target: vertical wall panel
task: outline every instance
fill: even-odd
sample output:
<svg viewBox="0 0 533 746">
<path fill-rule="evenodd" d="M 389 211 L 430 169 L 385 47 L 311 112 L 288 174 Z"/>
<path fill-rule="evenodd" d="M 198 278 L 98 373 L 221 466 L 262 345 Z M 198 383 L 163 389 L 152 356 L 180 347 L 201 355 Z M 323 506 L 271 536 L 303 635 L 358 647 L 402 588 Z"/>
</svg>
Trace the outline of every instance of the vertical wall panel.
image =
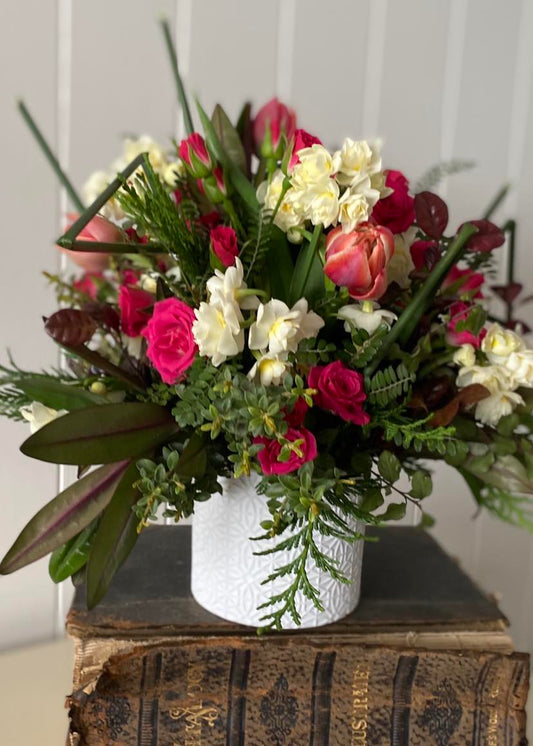
<svg viewBox="0 0 533 746">
<path fill-rule="evenodd" d="M 386 22 L 386 35 L 377 133 L 385 139 L 383 154 L 385 164 L 404 171 L 413 181 L 427 168 L 440 159 L 440 147 L 442 112 L 442 92 L 444 80 L 445 62 L 444 54 L 448 30 L 449 3 L 429 3 L 424 0 L 405 0 L 401 3 L 389 2 Z"/>
<path fill-rule="evenodd" d="M 296 109 L 300 126 L 319 136 L 328 147 L 338 147 L 344 138 L 349 136 L 356 140 L 362 137 L 364 93 L 367 51 L 367 33 L 370 3 L 366 0 L 344 0 L 326 5 L 320 0 L 297 0 L 292 69 L 291 102 Z"/>
<path fill-rule="evenodd" d="M 56 348 L 43 332 L 41 317 L 54 307 L 54 297 L 41 274 L 42 269 L 54 269 L 58 259 L 51 243 L 56 231 L 57 188 L 54 176 L 38 150 L 15 107 L 16 98 L 23 97 L 48 136 L 54 142 L 56 119 L 56 69 L 55 65 L 56 21 L 53 5 L 33 1 L 24 3 L 3 3 L 0 8 L 0 25 L 5 31 L 0 51 L 0 99 L 2 103 L 3 177 L 0 186 L 0 202 L 2 209 L 3 282 L 0 297 L 0 361 L 6 364 L 8 347 L 19 365 L 28 368 L 48 367 L 56 362 Z M 29 434 L 29 427 L 2 420 L 0 424 L 0 457 L 1 493 L 0 552 L 2 556 L 34 512 L 56 492 L 56 467 L 29 460 L 18 452 L 18 446 Z M 47 577 L 46 559 L 10 576 L 0 576 L 0 648 L 50 636 L 53 632 L 53 589 Z"/>
</svg>

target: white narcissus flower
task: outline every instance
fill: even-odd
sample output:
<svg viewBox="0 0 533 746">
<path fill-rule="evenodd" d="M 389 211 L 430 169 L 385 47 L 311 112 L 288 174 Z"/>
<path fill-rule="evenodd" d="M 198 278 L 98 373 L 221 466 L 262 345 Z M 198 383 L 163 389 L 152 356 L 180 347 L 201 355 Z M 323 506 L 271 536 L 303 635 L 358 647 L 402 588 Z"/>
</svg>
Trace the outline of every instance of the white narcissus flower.
<svg viewBox="0 0 533 746">
<path fill-rule="evenodd" d="M 368 220 L 371 210 L 369 203 L 363 194 L 352 193 L 348 188 L 339 200 L 339 218 L 344 233 L 348 233 L 354 230 L 357 225 Z"/>
<path fill-rule="evenodd" d="M 327 182 L 336 171 L 331 154 L 324 146 L 318 144 L 314 144 L 310 147 L 304 148 L 298 151 L 299 162 L 295 166 L 290 178 L 292 187 L 300 191 L 305 191 L 312 188 L 319 183 Z"/>
<path fill-rule="evenodd" d="M 378 329 L 381 324 L 385 324 L 389 327 L 397 318 L 396 314 L 388 310 L 380 308 L 378 303 L 371 301 L 363 301 L 363 302 L 347 305 L 339 309 L 337 316 L 344 321 L 344 330 L 349 333 L 352 327 L 363 329 L 371 335 Z"/>
<path fill-rule="evenodd" d="M 476 361 L 475 350 L 474 346 L 470 344 L 464 344 L 459 347 L 456 351 L 453 356 L 453 362 L 460 366 L 469 367 L 474 366 Z"/>
<path fill-rule="evenodd" d="M 313 225 L 321 225 L 326 228 L 337 223 L 339 212 L 339 188 L 337 183 L 331 179 L 329 179 L 308 192 L 311 198 L 308 209 L 306 210 L 305 217 L 309 219 Z"/>
<path fill-rule="evenodd" d="M 413 241 L 416 230 L 410 228 L 405 232 L 394 236 L 394 252 L 388 264 L 387 269 L 388 283 L 395 282 L 403 289 L 410 287 L 411 283 L 410 275 L 415 267 L 410 251 L 410 246 Z"/>
<path fill-rule="evenodd" d="M 531 388 L 533 387 L 533 350 L 528 349 L 510 353 L 503 364 L 505 368 L 510 374 L 516 386 Z"/>
<path fill-rule="evenodd" d="M 272 299 L 268 303 L 259 305 L 256 320 L 250 328 L 249 339 L 249 349 L 267 350 L 271 353 L 277 354 L 296 350 L 299 343 L 302 339 L 315 336 L 324 325 L 324 321 L 316 314 L 308 311 L 307 299 L 300 299 L 291 309 L 283 302 L 277 299 Z"/>
<path fill-rule="evenodd" d="M 290 188 L 285 195 L 276 213 L 274 220 L 274 224 L 282 230 L 287 233 L 294 229 L 303 227 L 304 221 L 303 213 L 297 207 L 294 197 L 294 191 Z M 257 190 L 257 197 L 259 202 L 269 211 L 274 211 L 278 205 L 279 200 L 282 193 L 285 176 L 279 168 L 273 175 L 270 182 L 265 181 L 260 184 Z"/>
<path fill-rule="evenodd" d="M 492 394 L 484 399 L 477 403 L 475 410 L 475 419 L 487 425 L 495 427 L 501 418 L 512 413 L 516 406 L 524 404 L 524 401 L 520 395 L 512 391 L 501 391 Z"/>
<path fill-rule="evenodd" d="M 137 138 L 125 138 L 123 145 L 123 155 L 115 161 L 113 165 L 116 171 L 119 171 L 126 167 L 129 163 L 142 153 L 148 153 L 149 162 L 155 172 L 163 177 L 168 167 L 170 162 L 167 156 L 165 149 L 148 135 L 142 135 Z"/>
<path fill-rule="evenodd" d="M 342 148 L 334 153 L 333 158 L 334 171 L 337 172 L 336 178 L 339 183 L 344 186 L 351 186 L 363 179 L 381 171 L 381 157 L 379 151 L 379 143 L 371 145 L 365 140 L 359 141 L 355 141 L 347 137 L 343 143 Z"/>
<path fill-rule="evenodd" d="M 231 302 L 213 304 L 202 302 L 199 308 L 194 310 L 196 319 L 193 323 L 192 328 L 193 336 L 198 346 L 200 355 L 210 358 L 213 365 L 217 367 L 224 362 L 227 358 L 236 355 L 244 349 L 244 332 L 241 328 L 240 323 L 242 316 L 237 305 Z"/>
<path fill-rule="evenodd" d="M 504 329 L 499 323 L 493 323 L 489 327 L 485 336 L 481 344 L 481 349 L 487 356 L 490 363 L 495 364 L 504 364 L 509 355 L 514 352 L 518 352 L 525 349 L 525 344 L 522 338 L 518 334 L 508 329 Z"/>
<path fill-rule="evenodd" d="M 83 201 L 88 205 L 92 204 L 97 197 L 104 191 L 114 178 L 115 174 L 109 174 L 103 171 L 97 171 L 89 176 L 82 188 Z M 124 213 L 119 203 L 113 196 L 101 209 L 99 214 L 109 219 L 120 220 L 124 218 Z"/>
<path fill-rule="evenodd" d="M 30 430 L 32 434 L 36 432 L 41 428 L 58 418 L 68 413 L 67 410 L 57 410 L 47 407 L 40 402 L 34 401 L 31 405 L 25 406 L 20 408 L 20 412 L 23 418 L 30 423 Z"/>
<path fill-rule="evenodd" d="M 461 388 L 474 384 L 482 384 L 491 394 L 501 392 L 509 391 L 513 389 L 513 383 L 511 377 L 503 367 L 496 365 L 483 366 L 481 365 L 471 365 L 473 366 L 464 367 L 459 370 L 456 381 L 458 387 Z"/>
<path fill-rule="evenodd" d="M 138 285 L 141 289 L 145 291 L 155 295 L 157 291 L 157 276 L 152 275 L 148 273 L 144 273 L 140 276 Z"/>
<path fill-rule="evenodd" d="M 290 366 L 286 359 L 286 355 L 281 354 L 275 355 L 268 352 L 260 357 L 249 371 L 248 376 L 251 379 L 259 377 L 261 384 L 265 386 L 280 384 L 285 374 Z"/>
<path fill-rule="evenodd" d="M 207 281 L 206 286 L 210 294 L 209 305 L 217 305 L 235 304 L 241 308 L 246 309 L 256 309 L 259 304 L 259 299 L 254 295 L 249 295 L 245 292 L 247 289 L 247 285 L 244 281 L 244 272 L 242 263 L 239 258 L 235 258 L 235 266 L 230 266 L 223 272 L 216 269 L 214 275 Z"/>
</svg>

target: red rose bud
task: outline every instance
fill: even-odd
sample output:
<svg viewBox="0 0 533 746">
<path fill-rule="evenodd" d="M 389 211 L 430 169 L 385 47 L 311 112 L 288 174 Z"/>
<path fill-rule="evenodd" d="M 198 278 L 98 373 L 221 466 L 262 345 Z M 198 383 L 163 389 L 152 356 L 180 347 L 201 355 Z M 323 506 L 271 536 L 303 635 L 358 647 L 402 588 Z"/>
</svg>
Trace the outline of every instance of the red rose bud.
<svg viewBox="0 0 533 746">
<path fill-rule="evenodd" d="M 206 177 L 213 171 L 213 163 L 205 142 L 202 136 L 197 133 L 192 133 L 189 137 L 181 141 L 179 148 L 179 155 L 185 164 L 189 172 L 193 178 L 201 179 Z"/>
<path fill-rule="evenodd" d="M 290 174 L 299 161 L 298 151 L 310 147 L 314 144 L 322 145 L 322 140 L 302 129 L 297 129 L 294 136 L 294 143 L 290 160 L 288 166 L 288 171 Z"/>
<path fill-rule="evenodd" d="M 280 102 L 277 98 L 273 98 L 259 110 L 253 122 L 253 135 L 256 152 L 266 158 L 281 158 L 287 143 L 294 136 L 296 125 L 296 115 L 294 111 Z"/>
<path fill-rule="evenodd" d="M 186 370 L 193 364 L 198 349 L 192 333 L 192 325 L 195 319 L 194 310 L 182 301 L 173 297 L 155 303 L 153 314 L 142 334 L 148 340 L 147 356 L 166 384 L 174 384 L 183 378 Z"/>
<path fill-rule="evenodd" d="M 119 292 L 120 324 L 123 332 L 126 336 L 133 337 L 139 336 L 146 326 L 150 318 L 150 314 L 154 299 L 152 295 L 145 291 L 135 287 L 131 287 L 127 285 L 121 285 Z"/>
<path fill-rule="evenodd" d="M 325 366 L 315 366 L 310 369 L 308 377 L 308 387 L 318 390 L 314 398 L 318 406 L 339 416 L 344 420 L 357 425 L 365 425 L 369 423 L 370 417 L 363 409 L 362 404 L 366 399 L 364 388 L 364 378 L 362 374 L 350 369 L 340 361 L 336 361 Z"/>
<path fill-rule="evenodd" d="M 387 227 L 392 233 L 396 234 L 401 233 L 411 226 L 415 219 L 414 202 L 414 198 L 408 194 L 409 183 L 405 176 L 399 171 L 393 170 L 389 170 L 386 174 L 386 186 L 393 189 L 393 193 L 387 197 L 378 201 L 374 207 L 372 213 L 372 218 L 380 225 Z"/>
<path fill-rule="evenodd" d="M 351 297 L 360 300 L 377 300 L 383 295 L 388 286 L 387 266 L 394 252 L 394 238 L 390 230 L 385 227 L 363 223 L 350 233 L 343 233 L 341 226 L 327 234 L 324 273 L 337 285 L 347 287 Z"/>
<path fill-rule="evenodd" d="M 206 197 L 214 204 L 218 204 L 222 202 L 227 195 L 227 186 L 222 168 L 217 166 L 209 177 L 203 179 L 201 188 Z"/>
<path fill-rule="evenodd" d="M 73 282 L 73 288 L 89 297 L 93 300 L 95 300 L 97 296 L 99 283 L 104 282 L 104 275 L 100 272 L 85 272 L 81 277 Z"/>
<path fill-rule="evenodd" d="M 314 460 L 318 454 L 316 440 L 313 434 L 305 428 L 299 428 L 289 427 L 284 436 L 290 442 L 302 441 L 299 445 L 300 455 L 292 450 L 288 460 L 278 461 L 283 446 L 277 440 L 259 436 L 253 438 L 253 444 L 261 444 L 265 446 L 256 454 L 264 475 L 280 475 L 289 473 L 298 469 L 305 463 Z"/>
<path fill-rule="evenodd" d="M 77 236 L 76 240 L 91 242 L 108 243 L 123 243 L 126 239 L 125 233 L 119 227 L 100 215 L 95 215 Z M 100 272 L 107 268 L 109 264 L 109 253 L 105 252 L 95 252 L 75 250 L 71 250 L 60 248 L 71 260 L 75 264 L 83 269 L 87 272 Z M 78 213 L 68 213 L 65 231 L 69 229 L 80 216 Z"/>
<path fill-rule="evenodd" d="M 439 255 L 437 250 L 438 248 L 438 244 L 432 241 L 416 240 L 410 247 L 410 253 L 416 270 L 419 271 L 426 268 L 428 269 L 432 268 L 438 259 Z"/>
<path fill-rule="evenodd" d="M 236 234 L 233 228 L 226 226 L 218 226 L 210 231 L 210 248 L 220 265 L 214 268 L 224 269 L 235 264 L 235 260 L 239 253 Z"/>
</svg>

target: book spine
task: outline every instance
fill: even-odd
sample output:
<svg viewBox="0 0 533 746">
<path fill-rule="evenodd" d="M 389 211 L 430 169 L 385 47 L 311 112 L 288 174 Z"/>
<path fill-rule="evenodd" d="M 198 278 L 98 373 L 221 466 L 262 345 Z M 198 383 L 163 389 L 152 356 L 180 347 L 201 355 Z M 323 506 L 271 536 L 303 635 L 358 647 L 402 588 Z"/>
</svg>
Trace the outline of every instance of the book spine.
<svg viewBox="0 0 533 746">
<path fill-rule="evenodd" d="M 109 660 L 92 693 L 71 696 L 71 733 L 78 735 L 80 746 L 106 744 L 148 746 L 212 746 L 245 746 L 288 746 L 293 743 L 314 746 L 360 746 L 389 743 L 394 745 L 462 743 L 466 746 L 516 746 L 525 742 L 525 707 L 529 677 L 528 657 L 520 654 L 466 653 L 451 651 L 403 651 L 352 646 L 318 647 L 290 641 L 285 643 L 265 640 L 249 646 L 231 648 L 212 643 L 147 648 Z"/>
</svg>

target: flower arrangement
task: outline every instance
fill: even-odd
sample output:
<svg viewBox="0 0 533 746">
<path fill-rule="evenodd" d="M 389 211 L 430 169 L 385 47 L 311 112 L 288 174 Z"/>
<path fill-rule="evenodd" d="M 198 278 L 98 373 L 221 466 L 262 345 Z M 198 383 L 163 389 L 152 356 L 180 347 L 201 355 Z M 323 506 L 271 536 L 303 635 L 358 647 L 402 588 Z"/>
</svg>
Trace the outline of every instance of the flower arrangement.
<svg viewBox="0 0 533 746">
<path fill-rule="evenodd" d="M 267 537 L 282 537 L 277 548 L 296 548 L 296 558 L 274 574 L 286 577 L 286 588 L 265 608 L 265 627 L 280 627 L 287 612 L 298 622 L 295 599 L 302 592 L 320 608 L 319 592 L 306 580 L 310 562 L 341 580 L 333 559 L 320 552 L 314 539 L 318 532 L 351 542 L 363 538 L 350 530 L 350 518 L 371 526 L 403 517 L 408 502 L 416 504 L 424 524 L 432 523 L 424 504 L 433 489 L 428 461 L 442 459 L 462 473 L 478 505 L 506 520 L 533 529 L 529 496 L 533 493 L 533 350 L 526 347 L 514 310 L 521 287 L 510 277 L 507 286 L 491 286 L 491 264 L 513 223 L 501 230 L 489 220 L 495 204 L 484 217 L 454 228 L 443 200 L 426 188 L 413 193 L 405 175 L 383 167 L 379 143 L 347 139 L 333 152 L 298 124 L 295 112 L 274 98 L 253 115 L 247 103 L 235 127 L 218 104 L 210 118 L 198 104 L 202 135 L 195 126 L 178 72 L 176 78 L 188 135 L 169 153 L 148 137 L 126 141 L 122 160 L 90 177 L 81 200 L 47 148 L 48 155 L 77 208 L 58 244 L 81 270 L 72 278 L 48 274 L 62 307 L 45 321 L 45 330 L 64 351 L 65 367 L 49 372 L 28 373 L 13 365 L 1 367 L 0 413 L 30 422 L 32 434 L 21 447 L 28 456 L 54 463 L 79 465 L 79 479 L 46 505 L 28 524 L 1 562 L 0 572 L 9 573 L 51 552 L 50 575 L 56 583 L 70 576 L 86 579 L 88 606 L 97 604 L 143 528 L 161 512 L 178 521 L 220 489 L 219 478 L 256 474 L 271 516 L 257 530 Z M 491 293 L 505 302 L 505 318 L 495 317 L 487 295 Z M 44 141 L 24 105 L 20 105 L 29 126 Z"/>
</svg>

